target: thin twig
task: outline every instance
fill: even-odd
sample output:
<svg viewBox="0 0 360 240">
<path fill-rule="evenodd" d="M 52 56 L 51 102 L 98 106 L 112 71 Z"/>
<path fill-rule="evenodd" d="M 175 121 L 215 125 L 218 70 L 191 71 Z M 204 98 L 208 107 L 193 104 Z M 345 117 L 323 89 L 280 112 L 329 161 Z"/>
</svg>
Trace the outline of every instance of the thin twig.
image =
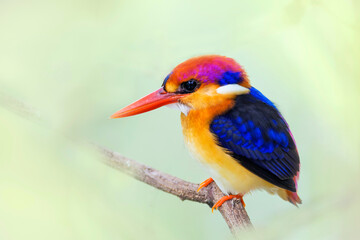
<svg viewBox="0 0 360 240">
<path fill-rule="evenodd" d="M 191 183 L 152 168 L 138 162 L 125 157 L 118 153 L 110 150 L 101 146 L 95 145 L 99 151 L 101 153 L 105 156 L 104 161 L 107 164 L 133 177 L 138 180 L 143 182 L 158 189 L 176 196 L 183 200 L 188 200 L 206 204 L 211 206 L 224 195 L 215 183 L 213 183 L 197 192 L 198 184 Z M 231 231 L 235 236 L 239 234 L 239 230 L 251 228 L 252 226 L 251 222 L 247 214 L 240 201 L 226 201 L 219 209 L 219 210 Z"/>
</svg>

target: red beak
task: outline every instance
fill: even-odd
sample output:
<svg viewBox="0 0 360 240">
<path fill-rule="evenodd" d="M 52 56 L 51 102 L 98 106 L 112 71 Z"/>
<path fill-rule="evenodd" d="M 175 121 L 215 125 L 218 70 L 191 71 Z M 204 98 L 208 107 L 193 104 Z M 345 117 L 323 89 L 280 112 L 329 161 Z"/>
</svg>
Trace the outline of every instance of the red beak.
<svg viewBox="0 0 360 240">
<path fill-rule="evenodd" d="M 180 98 L 182 98 L 185 94 L 168 93 L 163 90 L 163 88 L 160 88 L 152 93 L 127 106 L 113 114 L 110 118 L 121 118 L 135 115 L 150 111 L 158 108 L 162 106 L 177 102 Z"/>
</svg>

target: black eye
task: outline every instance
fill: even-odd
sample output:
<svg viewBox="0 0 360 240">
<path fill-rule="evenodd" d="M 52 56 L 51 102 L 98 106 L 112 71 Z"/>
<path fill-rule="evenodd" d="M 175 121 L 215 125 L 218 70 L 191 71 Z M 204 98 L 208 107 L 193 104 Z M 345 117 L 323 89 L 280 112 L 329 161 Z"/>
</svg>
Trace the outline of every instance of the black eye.
<svg viewBox="0 0 360 240">
<path fill-rule="evenodd" d="M 181 83 L 180 91 L 184 93 L 191 93 L 198 89 L 200 85 L 200 84 L 197 80 L 191 79 L 191 80 Z"/>
</svg>

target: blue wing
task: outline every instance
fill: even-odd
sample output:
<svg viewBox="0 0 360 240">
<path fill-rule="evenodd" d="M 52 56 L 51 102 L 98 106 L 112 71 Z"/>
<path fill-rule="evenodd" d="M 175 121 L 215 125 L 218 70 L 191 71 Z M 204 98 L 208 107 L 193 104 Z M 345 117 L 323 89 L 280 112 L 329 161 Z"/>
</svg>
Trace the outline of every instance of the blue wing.
<svg viewBox="0 0 360 240">
<path fill-rule="evenodd" d="M 223 147 L 242 165 L 250 171 L 273 184 L 291 191 L 296 191 L 295 183 L 293 179 L 299 170 L 299 156 L 293 139 L 287 124 L 272 102 L 266 98 L 258 91 L 253 87 L 249 94 L 237 96 L 235 105 L 231 110 L 226 113 L 215 118 L 211 124 L 210 129 L 217 138 L 219 144 Z"/>
</svg>

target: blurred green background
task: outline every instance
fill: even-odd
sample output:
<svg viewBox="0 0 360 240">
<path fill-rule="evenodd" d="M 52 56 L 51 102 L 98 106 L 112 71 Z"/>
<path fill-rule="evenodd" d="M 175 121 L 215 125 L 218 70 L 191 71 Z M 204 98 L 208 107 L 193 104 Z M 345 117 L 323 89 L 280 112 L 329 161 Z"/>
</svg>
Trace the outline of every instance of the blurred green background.
<svg viewBox="0 0 360 240">
<path fill-rule="evenodd" d="M 227 226 L 218 212 L 212 214 L 208 206 L 185 201 L 147 186 L 103 164 L 99 155 L 81 141 L 92 141 L 151 166 L 192 182 L 200 182 L 208 177 L 206 171 L 190 157 L 183 143 L 178 112 L 165 108 L 146 114 L 124 119 L 108 120 L 109 116 L 117 110 L 160 86 L 165 76 L 179 63 L 191 57 L 206 54 L 220 54 L 234 58 L 245 67 L 253 84 L 277 104 L 290 125 L 297 142 L 302 162 L 299 191 L 304 204 L 297 208 L 275 196 L 259 191 L 246 196 L 247 210 L 257 231 L 243 234 L 242 239 L 347 239 L 358 238 L 360 204 L 360 150 L 360 106 L 360 1 L 315 0 L 243 1 L 133 1 L 99 0 L 81 1 L 43 1 L 1 0 L 0 6 L 0 239 L 232 239 Z"/>
</svg>

